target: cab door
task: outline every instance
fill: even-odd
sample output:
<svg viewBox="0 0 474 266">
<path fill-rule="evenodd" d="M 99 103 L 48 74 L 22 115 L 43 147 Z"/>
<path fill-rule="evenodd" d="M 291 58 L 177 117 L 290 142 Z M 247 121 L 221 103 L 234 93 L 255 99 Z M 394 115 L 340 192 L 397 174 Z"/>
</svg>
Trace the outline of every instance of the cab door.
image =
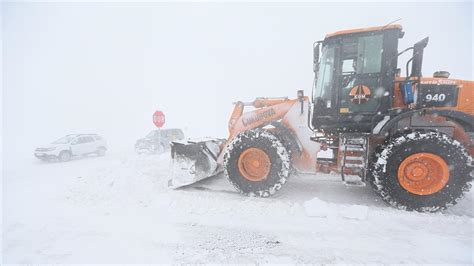
<svg viewBox="0 0 474 266">
<path fill-rule="evenodd" d="M 370 35 L 357 38 L 346 39 L 342 41 L 340 55 L 338 62 L 337 71 L 338 106 L 339 120 L 350 123 L 356 114 L 360 119 L 365 115 L 371 116 L 376 113 L 380 104 L 380 100 L 384 93 L 385 88 L 381 86 L 383 35 Z M 361 122 L 359 118 L 353 122 Z"/>
<path fill-rule="evenodd" d="M 314 91 L 318 95 L 313 99 L 314 105 L 312 124 L 314 128 L 322 129 L 327 132 L 370 132 L 374 123 L 381 113 L 386 112 L 389 105 L 391 88 L 393 84 L 393 64 L 397 61 L 391 61 L 396 53 L 396 46 L 385 45 L 384 43 L 395 43 L 390 36 L 373 32 L 364 34 L 345 36 L 341 38 L 332 40 L 323 49 L 321 60 Z"/>
</svg>

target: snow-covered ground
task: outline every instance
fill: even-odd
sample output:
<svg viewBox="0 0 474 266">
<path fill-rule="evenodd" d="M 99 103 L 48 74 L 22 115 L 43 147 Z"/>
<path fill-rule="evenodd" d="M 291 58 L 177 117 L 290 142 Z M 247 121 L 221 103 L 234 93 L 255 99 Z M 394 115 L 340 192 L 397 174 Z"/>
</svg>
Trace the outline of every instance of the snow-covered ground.
<svg viewBox="0 0 474 266">
<path fill-rule="evenodd" d="M 156 155 L 136 155 L 132 151 L 104 156 L 77 159 L 67 163 L 44 163 L 31 158 L 10 163 L 4 157 L 3 190 L 3 263 L 139 263 L 168 262 L 191 263 L 215 262 L 220 263 L 417 263 L 473 264 L 473 195 L 472 191 L 457 205 L 443 213 L 428 214 L 400 211 L 387 206 L 367 187 L 348 187 L 341 183 L 338 175 L 295 175 L 274 197 L 266 199 L 245 197 L 237 194 L 222 176 L 204 181 L 187 189 L 169 190 L 167 184 L 170 163 L 168 154 Z"/>
</svg>

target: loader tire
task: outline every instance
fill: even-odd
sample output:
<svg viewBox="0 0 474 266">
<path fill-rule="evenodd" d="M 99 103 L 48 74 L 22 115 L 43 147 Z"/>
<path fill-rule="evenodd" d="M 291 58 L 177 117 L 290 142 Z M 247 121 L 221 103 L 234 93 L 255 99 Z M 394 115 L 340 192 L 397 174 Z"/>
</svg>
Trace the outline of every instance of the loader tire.
<svg viewBox="0 0 474 266">
<path fill-rule="evenodd" d="M 248 196 L 268 197 L 272 195 L 282 187 L 286 182 L 290 173 L 290 156 L 289 152 L 282 143 L 279 138 L 270 132 L 262 129 L 253 129 L 238 134 L 227 146 L 224 155 L 224 173 L 232 185 L 241 193 Z"/>
<path fill-rule="evenodd" d="M 369 170 L 369 180 L 376 193 L 380 195 L 385 202 L 400 209 L 412 211 L 427 212 L 435 212 L 456 204 L 471 187 L 470 164 L 472 159 L 462 144 L 443 133 L 431 131 L 410 131 L 394 136 L 377 149 Z"/>
</svg>

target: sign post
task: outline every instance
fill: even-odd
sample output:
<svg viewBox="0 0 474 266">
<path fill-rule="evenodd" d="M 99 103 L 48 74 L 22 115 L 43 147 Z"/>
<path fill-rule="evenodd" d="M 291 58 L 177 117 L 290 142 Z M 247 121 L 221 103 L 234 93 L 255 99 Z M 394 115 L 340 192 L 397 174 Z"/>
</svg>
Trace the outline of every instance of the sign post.
<svg viewBox="0 0 474 266">
<path fill-rule="evenodd" d="M 161 143 L 161 129 L 163 126 L 165 122 L 165 116 L 163 112 L 158 110 L 154 112 L 153 117 L 153 122 L 154 124 L 158 129 L 159 136 L 158 139 L 159 146 L 154 149 L 158 149 L 162 146 Z M 160 150 L 159 152 L 161 152 Z"/>
</svg>

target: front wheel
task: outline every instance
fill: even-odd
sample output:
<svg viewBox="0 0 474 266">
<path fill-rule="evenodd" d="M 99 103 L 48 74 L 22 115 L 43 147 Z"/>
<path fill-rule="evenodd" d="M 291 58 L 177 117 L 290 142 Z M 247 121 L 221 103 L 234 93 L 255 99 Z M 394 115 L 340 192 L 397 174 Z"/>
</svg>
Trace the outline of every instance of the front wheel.
<svg viewBox="0 0 474 266">
<path fill-rule="evenodd" d="M 61 151 L 59 155 L 59 160 L 62 162 L 66 162 L 70 160 L 72 156 L 71 153 L 72 152 L 66 151 Z"/>
<path fill-rule="evenodd" d="M 100 147 L 97 152 L 97 155 L 101 157 L 104 156 L 105 156 L 106 152 L 106 149 L 104 147 Z"/>
<path fill-rule="evenodd" d="M 272 195 L 282 187 L 286 182 L 290 173 L 290 155 L 288 151 L 279 139 L 269 131 L 258 129 L 254 129 L 240 133 L 230 142 L 225 151 L 224 156 L 224 173 L 233 186 L 241 193 L 245 195 L 265 197 Z"/>
<path fill-rule="evenodd" d="M 156 144 L 152 145 L 151 150 L 150 148 L 150 153 L 156 154 L 160 154 L 165 152 L 165 146 L 161 143 Z"/>
<path fill-rule="evenodd" d="M 420 132 L 416 131 L 397 135 L 386 142 L 377 152 L 370 167 L 370 180 L 374 189 L 382 198 L 386 202 L 400 209 L 413 210 L 425 212 L 434 212 L 455 204 L 471 186 L 470 167 L 471 158 L 462 144 L 448 136 L 439 132 Z"/>
</svg>

